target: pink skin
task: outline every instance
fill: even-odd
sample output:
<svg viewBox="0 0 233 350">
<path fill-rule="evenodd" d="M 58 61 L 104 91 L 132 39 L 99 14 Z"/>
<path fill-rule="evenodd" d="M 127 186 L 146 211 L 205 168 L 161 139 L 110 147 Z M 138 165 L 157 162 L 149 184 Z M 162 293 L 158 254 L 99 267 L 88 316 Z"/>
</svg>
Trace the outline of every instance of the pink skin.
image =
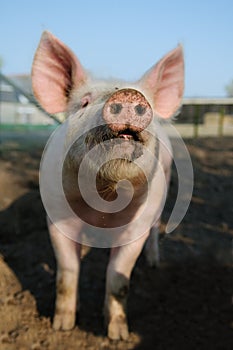
<svg viewBox="0 0 233 350">
<path fill-rule="evenodd" d="M 78 294 L 77 296 L 78 279 L 80 267 L 80 261 L 81 245 L 69 239 L 58 231 L 55 225 L 48 219 L 48 224 L 51 240 L 54 250 L 57 262 L 57 294 L 55 310 L 55 316 L 53 322 L 53 327 L 56 331 L 60 329 L 67 330 L 73 328 L 75 321 L 76 309 L 76 305 L 78 305 Z"/>
<path fill-rule="evenodd" d="M 169 184 L 172 156 L 170 143 L 161 126 L 156 124 L 157 136 L 160 142 L 159 152 L 158 156 L 162 169 L 156 171 L 151 180 L 147 203 L 143 203 L 143 191 L 137 188 L 137 197 L 129 207 L 130 211 L 123 214 L 133 218 L 146 207 L 144 220 L 152 223 L 150 232 L 142 229 L 142 235 L 132 243 L 117 247 L 112 249 L 107 271 L 105 303 L 105 316 L 108 335 L 111 339 L 127 339 L 128 335 L 126 304 L 129 282 L 132 270 L 146 241 L 145 251 L 149 265 L 155 265 L 159 263 L 158 237 L 160 220 L 156 215 L 157 211 L 162 209 L 164 195 Z M 175 50 L 171 51 L 154 66 L 131 88 L 122 89 L 119 93 L 114 90 L 115 83 L 112 84 L 111 97 L 104 101 L 103 118 L 113 132 L 123 131 L 120 137 L 130 144 L 131 135 L 123 132 L 127 127 L 133 131 L 142 132 L 153 123 L 151 117 L 169 118 L 174 115 L 180 106 L 183 92 L 183 74 L 184 68 L 182 48 L 178 46 Z M 101 92 L 97 93 L 98 87 L 92 92 L 86 90 L 93 84 L 77 58 L 68 47 L 50 33 L 44 32 L 35 56 L 32 72 L 32 81 L 35 96 L 44 109 L 51 113 L 55 113 L 72 110 L 73 106 L 79 105 L 83 109 L 101 96 Z M 57 291 L 56 308 L 53 324 L 54 330 L 67 330 L 73 328 L 75 324 L 75 314 L 78 301 L 77 295 L 81 245 L 61 234 L 53 222 L 48 221 L 49 230 L 57 261 Z M 106 215 L 105 222 L 106 227 L 111 227 L 112 222 L 117 222 L 120 227 L 125 218 L 118 213 Z M 72 192 L 72 201 L 76 204 L 77 215 L 80 207 L 80 194 Z M 84 211 L 94 225 L 99 223 L 101 217 L 93 217 L 93 211 Z M 72 179 L 72 175 L 67 169 L 66 180 Z M 77 231 L 82 231 L 83 225 L 80 219 L 80 226 Z M 127 229 L 130 235 L 133 226 L 129 225 Z M 146 110 L 141 109 L 138 105 L 144 105 Z M 115 102 L 119 106 L 111 106 Z"/>
</svg>

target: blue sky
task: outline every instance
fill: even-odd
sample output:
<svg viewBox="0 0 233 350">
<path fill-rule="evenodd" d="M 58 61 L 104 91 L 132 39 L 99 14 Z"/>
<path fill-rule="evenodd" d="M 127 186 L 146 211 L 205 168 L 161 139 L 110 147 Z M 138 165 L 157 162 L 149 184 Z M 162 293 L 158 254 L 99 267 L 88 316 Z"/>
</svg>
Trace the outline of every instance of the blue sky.
<svg viewBox="0 0 233 350">
<path fill-rule="evenodd" d="M 137 79 L 159 59 L 180 42 L 184 47 L 186 66 L 186 78 L 185 97 L 200 96 L 206 97 L 225 96 L 225 87 L 233 78 L 233 0 L 159 0 L 96 0 L 37 1 L 27 0 L 15 1 L 7 0 L 0 2 L 0 56 L 4 61 L 2 72 L 6 74 L 18 74 L 30 72 L 34 53 L 43 30 L 49 30 L 63 41 L 76 53 L 83 65 L 98 76 L 106 77 L 113 76 L 132 81 Z"/>
</svg>

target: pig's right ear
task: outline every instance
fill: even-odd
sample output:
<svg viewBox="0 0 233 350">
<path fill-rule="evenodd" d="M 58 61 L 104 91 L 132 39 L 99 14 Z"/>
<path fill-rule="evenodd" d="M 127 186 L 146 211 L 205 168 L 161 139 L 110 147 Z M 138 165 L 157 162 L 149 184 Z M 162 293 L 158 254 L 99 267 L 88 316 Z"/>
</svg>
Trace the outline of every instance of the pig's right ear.
<svg viewBox="0 0 233 350">
<path fill-rule="evenodd" d="M 87 78 L 85 71 L 76 57 L 71 50 L 58 39 L 46 30 L 42 35 L 41 39 L 34 58 L 32 69 L 32 85 L 34 94 L 37 100 L 46 111 L 51 114 L 65 111 L 72 90 L 83 84 Z"/>
</svg>

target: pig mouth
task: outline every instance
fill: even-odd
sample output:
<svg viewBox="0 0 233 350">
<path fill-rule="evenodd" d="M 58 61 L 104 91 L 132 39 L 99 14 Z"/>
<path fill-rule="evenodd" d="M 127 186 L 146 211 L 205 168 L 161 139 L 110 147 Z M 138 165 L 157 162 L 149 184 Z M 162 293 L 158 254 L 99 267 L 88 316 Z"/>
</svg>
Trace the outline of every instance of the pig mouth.
<svg viewBox="0 0 233 350">
<path fill-rule="evenodd" d="M 118 140 L 119 142 L 122 141 L 134 142 L 144 144 L 146 140 L 145 141 L 145 137 L 144 133 L 140 132 L 133 131 L 131 128 L 126 128 L 119 131 L 113 131 L 109 128 L 105 126 L 103 127 L 98 127 L 93 129 L 85 135 L 85 143 L 91 148 L 96 145 L 106 141 L 111 141 Z"/>
<path fill-rule="evenodd" d="M 146 139 L 145 131 L 141 132 L 135 131 L 128 127 L 122 128 L 121 130 L 115 131 L 112 130 L 106 125 L 95 128 L 91 130 L 85 136 L 84 142 L 86 146 L 86 150 L 89 151 L 96 146 L 100 146 L 97 157 L 104 158 L 108 159 L 109 157 L 118 158 L 124 159 L 127 161 L 131 162 L 140 157 L 143 153 L 143 147 L 146 143 Z"/>
<path fill-rule="evenodd" d="M 129 129 L 124 129 L 126 130 L 119 131 L 118 133 L 114 134 L 114 138 L 123 139 L 125 141 L 130 141 L 141 142 L 143 141 L 141 137 L 140 133 L 135 132 Z"/>
<path fill-rule="evenodd" d="M 119 155 L 121 159 L 123 158 L 131 162 L 140 157 L 143 153 L 143 148 L 144 141 L 140 132 L 136 132 L 132 130 L 129 128 L 125 128 L 124 130 L 116 131 L 111 131 L 106 138 L 106 139 L 111 142 L 107 144 L 105 149 L 111 152 L 111 154 L 115 156 Z"/>
<path fill-rule="evenodd" d="M 101 147 L 107 151 L 114 149 L 116 150 L 115 146 L 118 147 L 119 152 L 124 149 L 124 151 L 128 154 L 132 152 L 134 153 L 134 150 L 140 150 L 140 154 L 142 152 L 141 148 L 146 144 L 148 137 L 145 131 L 141 132 L 135 131 L 128 127 L 118 131 L 112 131 L 109 127 L 105 125 L 106 126 L 101 126 L 94 129 L 87 133 L 85 137 L 85 142 L 87 149 L 91 149 L 97 145 L 102 145 Z M 119 148 L 120 145 L 124 148 Z"/>
</svg>

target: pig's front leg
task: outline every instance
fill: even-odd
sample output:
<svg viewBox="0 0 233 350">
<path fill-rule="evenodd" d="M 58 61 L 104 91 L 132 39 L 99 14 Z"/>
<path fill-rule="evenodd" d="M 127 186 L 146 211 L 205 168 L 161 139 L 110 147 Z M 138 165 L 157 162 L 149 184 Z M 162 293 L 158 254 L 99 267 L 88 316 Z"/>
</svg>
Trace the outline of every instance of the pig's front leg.
<svg viewBox="0 0 233 350">
<path fill-rule="evenodd" d="M 56 291 L 56 298 L 55 313 L 53 323 L 53 328 L 56 330 L 68 330 L 73 328 L 75 324 L 77 301 L 77 296 L 78 280 L 80 265 L 80 259 L 81 245 L 68 238 L 58 231 L 55 225 L 48 221 L 51 241 L 53 246 L 57 262 Z"/>
<path fill-rule="evenodd" d="M 109 339 L 122 339 L 124 340 L 128 338 L 128 329 L 126 307 L 127 299 L 129 288 L 130 275 L 137 259 L 143 247 L 145 241 L 148 236 L 148 232 L 132 243 L 116 248 L 112 248 L 109 264 L 107 270 L 106 292 L 105 299 L 105 318 Z"/>
</svg>

